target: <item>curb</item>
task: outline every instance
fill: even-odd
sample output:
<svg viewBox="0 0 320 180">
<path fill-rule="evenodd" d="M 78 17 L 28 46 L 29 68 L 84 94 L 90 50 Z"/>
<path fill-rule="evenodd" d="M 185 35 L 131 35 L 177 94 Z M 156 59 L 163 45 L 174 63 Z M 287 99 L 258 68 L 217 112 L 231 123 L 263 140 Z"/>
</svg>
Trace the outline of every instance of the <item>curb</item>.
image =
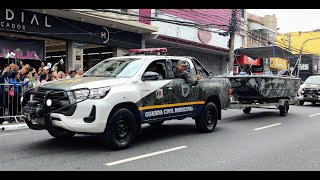
<svg viewBox="0 0 320 180">
<path fill-rule="evenodd" d="M 0 132 L 3 131 L 13 130 L 22 129 L 28 128 L 27 124 L 24 123 L 22 124 L 5 125 L 0 125 Z"/>
</svg>

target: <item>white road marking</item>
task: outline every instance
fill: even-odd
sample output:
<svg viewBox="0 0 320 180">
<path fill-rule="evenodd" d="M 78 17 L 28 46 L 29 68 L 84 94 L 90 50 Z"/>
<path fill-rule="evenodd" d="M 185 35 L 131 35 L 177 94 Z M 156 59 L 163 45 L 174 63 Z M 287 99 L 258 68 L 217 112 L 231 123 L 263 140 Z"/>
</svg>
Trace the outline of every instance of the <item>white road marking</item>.
<svg viewBox="0 0 320 180">
<path fill-rule="evenodd" d="M 318 114 L 309 115 L 308 117 L 312 117 L 315 116 L 320 115 L 320 113 L 316 113 Z"/>
<path fill-rule="evenodd" d="M 281 124 L 283 123 L 277 123 L 275 124 L 274 124 L 267 126 L 262 127 L 254 129 L 255 130 L 259 130 L 271 127 L 276 126 Z"/>
<path fill-rule="evenodd" d="M 131 161 L 144 158 L 156 155 L 165 153 L 181 149 L 188 147 L 186 146 L 180 146 L 178 147 L 177 147 L 165 150 L 155 152 L 147 154 L 134 157 L 121 160 L 112 162 L 106 164 L 104 165 L 110 166 L 122 163 Z"/>
<path fill-rule="evenodd" d="M 7 136 L 12 135 L 14 134 L 0 134 L 0 136 Z"/>
</svg>

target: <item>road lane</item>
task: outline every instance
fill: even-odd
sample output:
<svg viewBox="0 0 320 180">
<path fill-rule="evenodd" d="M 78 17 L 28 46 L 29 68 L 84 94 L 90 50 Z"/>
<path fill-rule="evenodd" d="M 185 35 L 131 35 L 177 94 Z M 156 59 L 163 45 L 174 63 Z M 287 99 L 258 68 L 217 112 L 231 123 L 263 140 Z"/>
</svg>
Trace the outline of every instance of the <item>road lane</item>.
<svg viewBox="0 0 320 180">
<path fill-rule="evenodd" d="M 223 111 L 223 120 L 219 121 L 214 133 L 199 133 L 195 127 L 194 120 L 190 119 L 182 121 L 166 121 L 163 126 L 157 128 L 144 125 L 142 129 L 142 134 L 138 135 L 135 142 L 131 148 L 119 151 L 114 151 L 110 149 L 106 149 L 100 145 L 100 139 L 95 136 L 76 135 L 72 140 L 58 141 L 50 136 L 46 131 L 37 131 L 29 129 L 10 131 L 10 135 L 3 135 L 8 133 L 0 132 L 1 138 L 0 153 L 0 171 L 15 170 L 22 170 L 32 171 L 36 170 L 85 171 L 150 171 L 166 170 L 170 171 L 227 170 L 320 170 L 318 153 L 320 152 L 320 144 L 317 140 L 320 135 L 320 121 L 308 121 L 308 115 L 318 113 L 318 106 L 291 106 L 288 116 L 283 117 L 279 116 L 279 112 L 274 110 L 255 109 L 249 114 L 245 114 L 240 110 L 233 110 Z M 189 147 L 182 150 L 147 157 L 128 163 L 122 163 L 115 166 L 105 166 L 106 162 L 113 162 L 167 149 L 183 145 Z M 282 124 L 276 128 L 269 128 L 265 131 L 252 131 L 256 128 L 280 123 Z M 312 118 L 317 119 L 317 115 Z"/>
</svg>

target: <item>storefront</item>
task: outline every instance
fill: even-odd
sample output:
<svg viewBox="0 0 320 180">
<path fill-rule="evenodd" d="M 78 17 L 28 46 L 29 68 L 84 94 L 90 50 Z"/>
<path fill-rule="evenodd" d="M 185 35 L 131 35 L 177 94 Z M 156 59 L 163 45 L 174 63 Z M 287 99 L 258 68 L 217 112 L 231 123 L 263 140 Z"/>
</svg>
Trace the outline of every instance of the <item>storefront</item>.
<svg viewBox="0 0 320 180">
<path fill-rule="evenodd" d="M 288 60 L 280 58 L 270 58 L 270 70 L 275 73 L 276 73 L 281 70 L 288 70 L 289 64 L 288 65 L 289 61 Z"/>
<path fill-rule="evenodd" d="M 28 60 L 28 59 L 39 60 L 46 62 L 50 61 L 53 63 L 57 60 L 63 59 L 67 67 L 66 67 L 65 71 L 82 68 L 88 68 L 84 66 L 84 61 L 89 61 L 89 53 L 95 53 L 101 58 L 107 57 L 114 54 L 115 49 L 124 49 L 141 48 L 142 42 L 142 34 L 127 31 L 103 26 L 85 22 L 78 21 L 56 16 L 34 12 L 28 10 L 10 9 L 2 9 L 0 12 L 0 33 L 4 32 L 6 34 L 10 33 L 10 36 L 1 38 L 2 42 L 0 42 L 2 50 L 2 54 L 7 52 L 7 50 L 14 52 L 20 49 L 20 50 L 13 59 L 17 59 Z M 59 46 L 57 43 L 49 43 L 52 41 L 58 41 Z M 35 53 L 39 57 L 34 59 Z M 93 49 L 95 52 L 90 51 L 87 49 Z M 87 62 L 85 64 L 91 64 L 93 63 Z M 42 43 L 42 47 L 38 45 Z"/>
</svg>

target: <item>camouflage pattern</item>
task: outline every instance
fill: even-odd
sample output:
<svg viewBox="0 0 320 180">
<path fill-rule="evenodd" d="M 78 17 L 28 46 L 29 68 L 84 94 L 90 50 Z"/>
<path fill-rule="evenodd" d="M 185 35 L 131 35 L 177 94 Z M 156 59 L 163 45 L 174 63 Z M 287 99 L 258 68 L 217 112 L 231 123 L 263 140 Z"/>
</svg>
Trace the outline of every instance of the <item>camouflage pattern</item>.
<svg viewBox="0 0 320 180">
<path fill-rule="evenodd" d="M 240 100 L 259 100 L 279 98 L 288 98 L 288 97 L 292 98 L 296 97 L 300 86 L 303 81 L 299 78 L 288 77 L 268 76 L 257 76 L 243 75 L 241 76 L 236 76 L 228 77 L 230 80 L 233 92 L 232 91 L 232 95 Z"/>
<path fill-rule="evenodd" d="M 181 78 L 185 79 L 187 83 L 193 86 L 197 85 L 198 84 L 198 80 L 195 79 L 191 77 L 190 73 L 189 73 L 186 71 L 181 71 L 177 70 L 175 76 L 177 78 Z"/>
<path fill-rule="evenodd" d="M 206 101 L 208 97 L 214 95 L 218 97 L 220 101 L 221 109 L 227 108 L 230 104 L 230 99 L 228 95 L 229 81 L 227 78 L 213 78 L 209 79 L 209 78 L 199 80 L 198 84 L 194 86 L 186 83 L 184 79 L 178 78 L 167 81 L 169 82 L 160 88 L 163 92 L 163 98 L 157 99 L 157 90 L 144 97 L 135 104 L 139 107 L 144 107 L 148 106 L 161 105 L 182 103 L 191 102 Z M 197 104 L 185 105 L 182 107 L 192 107 L 193 110 L 192 113 L 195 113 L 197 109 L 202 108 L 205 104 Z M 162 108 L 157 108 L 151 109 L 141 111 L 142 120 L 149 119 L 144 117 L 145 112 L 157 110 L 165 110 Z M 183 90 L 186 86 L 188 89 L 188 94 L 184 97 Z M 156 117 L 161 118 L 165 117 L 164 113 Z M 172 86 L 172 89 L 170 89 L 166 86 Z M 179 113 L 175 113 L 174 116 L 179 115 Z"/>
</svg>

